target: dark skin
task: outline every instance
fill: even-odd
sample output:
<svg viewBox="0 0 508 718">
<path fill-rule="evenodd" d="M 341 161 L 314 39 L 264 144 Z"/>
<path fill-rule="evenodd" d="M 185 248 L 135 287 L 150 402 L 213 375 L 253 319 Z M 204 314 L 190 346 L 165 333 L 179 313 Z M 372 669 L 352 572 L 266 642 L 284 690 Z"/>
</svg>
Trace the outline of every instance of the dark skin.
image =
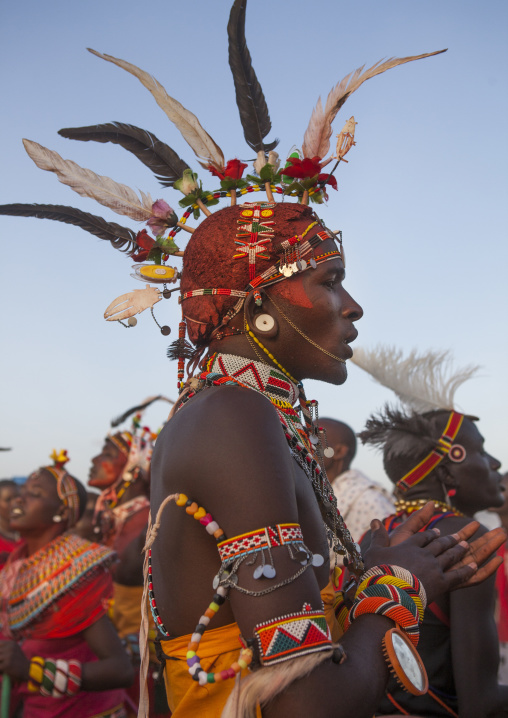
<svg viewBox="0 0 508 718">
<path fill-rule="evenodd" d="M 56 488 L 56 481 L 52 475 L 42 470 L 31 476 L 22 488 L 19 497 L 13 503 L 11 514 L 11 524 L 20 534 L 27 544 L 28 556 L 41 549 L 64 532 L 67 527 L 67 509 L 59 499 Z M 82 686 L 84 690 L 94 691 L 130 686 L 134 678 L 131 663 L 108 617 L 104 616 L 82 633 L 83 637 L 91 649 L 98 656 L 98 661 L 82 664 Z M 29 662 L 18 643 L 11 640 L 0 640 L 0 673 L 6 673 L 16 680 L 24 681 L 28 680 Z M 62 516 L 62 521 L 56 522 L 52 519 L 56 516 Z"/>
<path fill-rule="evenodd" d="M 6 538 L 12 540 L 17 540 L 17 534 L 10 529 L 10 509 L 12 501 L 19 494 L 19 488 L 15 485 L 9 484 L 0 485 L 0 533 Z"/>
<path fill-rule="evenodd" d="M 461 718 L 478 718 L 508 715 L 508 686 L 498 685 L 497 676 L 499 659 L 497 631 L 494 619 L 495 579 L 492 575 L 488 580 L 473 587 L 438 597 L 436 602 L 444 613 L 450 617 L 453 672 Z M 465 418 L 455 442 L 466 448 L 466 459 L 460 464 L 449 463 L 438 472 L 430 476 L 404 495 L 408 500 L 419 499 L 434 499 L 443 501 L 443 483 L 447 489 L 453 488 L 457 493 L 451 497 L 452 505 L 463 513 L 465 517 L 451 517 L 440 521 L 438 525 L 443 534 L 457 532 L 468 525 L 473 514 L 490 506 L 502 506 L 504 498 L 501 488 L 500 462 L 484 450 L 484 440 L 473 421 Z M 487 529 L 480 525 L 472 539 L 487 535 Z"/>
<path fill-rule="evenodd" d="M 264 620 L 301 610 L 305 601 L 319 609 L 321 589 L 328 583 L 328 550 L 320 510 L 308 478 L 290 457 L 278 418 L 266 398 L 250 390 L 233 387 L 212 388 L 197 395 L 166 424 L 157 441 L 152 462 L 152 517 L 168 494 L 183 492 L 210 512 L 229 538 L 273 523 L 300 522 L 307 547 L 325 557 L 323 566 L 305 571 L 296 581 L 258 599 L 233 590 L 210 626 L 214 628 L 236 621 L 243 636 L 252 637 L 254 626 Z M 262 292 L 263 306 L 258 308 L 250 295 L 245 302 L 245 320 L 282 365 L 298 380 L 309 377 L 339 384 L 346 380 L 346 366 L 305 341 L 282 317 L 269 297 L 271 293 L 286 315 L 314 341 L 344 360 L 352 355 L 348 343 L 356 337 L 354 323 L 363 313 L 341 284 L 345 272 L 341 260 L 334 259 L 287 281 L 300 283 L 297 296 L 307 298 L 309 306 L 293 306 L 274 287 Z M 262 711 L 264 718 L 285 715 L 299 716 L 371 718 L 389 675 L 381 651 L 381 637 L 394 623 L 381 616 L 364 616 L 354 623 L 343 640 L 349 659 L 341 666 L 327 662 L 299 681 Z M 152 549 L 154 587 L 157 603 L 164 625 L 173 636 L 193 632 L 197 620 L 210 601 L 212 580 L 220 565 L 216 547 L 201 525 L 187 516 L 183 510 L 171 503 L 165 510 L 157 538 Z M 409 524 L 409 539 L 395 547 L 403 531 L 390 541 L 381 526 L 376 524 L 376 538 L 366 564 L 393 563 L 408 567 L 419 576 L 433 596 L 471 579 L 476 569 L 469 556 L 455 571 L 446 571 L 466 554 L 466 547 L 457 543 L 462 537 L 437 538 L 437 533 L 413 535 L 421 524 L 418 517 Z M 244 563 L 239 571 L 239 585 L 256 591 L 294 575 L 295 565 L 284 548 L 273 550 L 277 577 L 260 582 L 253 579 L 252 568 Z M 257 360 L 257 356 L 243 334 L 214 343 L 211 348 Z M 255 330 L 255 315 L 266 312 L 274 318 L 274 327 L 268 333 Z M 236 317 L 232 325 L 243 329 L 243 317 Z M 323 253 L 334 248 L 331 242 L 322 244 Z"/>
<path fill-rule="evenodd" d="M 115 581 L 123 585 L 134 586 L 143 586 L 143 557 L 141 552 L 143 547 L 148 514 L 140 511 L 124 524 L 121 532 L 115 537 L 114 548 L 118 555 L 119 560 L 115 568 Z M 124 471 L 127 461 L 127 456 L 110 440 L 106 439 L 101 453 L 93 458 L 88 481 L 90 486 L 104 490 L 114 485 Z M 148 484 L 141 475 L 130 484 L 119 499 L 117 505 L 122 505 L 139 496 L 146 496 Z"/>
</svg>

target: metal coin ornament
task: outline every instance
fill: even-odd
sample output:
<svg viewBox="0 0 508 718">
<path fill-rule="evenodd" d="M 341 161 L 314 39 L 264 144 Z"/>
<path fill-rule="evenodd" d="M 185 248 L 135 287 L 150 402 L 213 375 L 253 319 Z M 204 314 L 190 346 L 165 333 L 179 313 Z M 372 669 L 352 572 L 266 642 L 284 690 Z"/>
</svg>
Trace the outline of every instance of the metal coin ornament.
<svg viewBox="0 0 508 718">
<path fill-rule="evenodd" d="M 312 565 L 315 567 L 319 567 L 323 565 L 324 563 L 324 557 L 321 555 L 317 553 L 313 555 L 312 560 Z"/>
<path fill-rule="evenodd" d="M 326 447 L 323 452 L 325 457 L 328 458 L 332 458 L 334 454 L 334 449 L 331 447 Z"/>
<path fill-rule="evenodd" d="M 256 567 L 253 573 L 253 578 L 257 580 L 258 579 L 262 577 L 263 573 L 264 566 L 261 565 Z"/>
<path fill-rule="evenodd" d="M 312 256 L 309 260 L 309 262 L 310 266 L 314 269 L 316 269 L 317 265 L 317 263 L 314 257 Z"/>
<path fill-rule="evenodd" d="M 162 294 L 165 299 L 169 299 L 171 296 L 171 291 L 167 289 L 164 289 L 162 293 Z"/>
<path fill-rule="evenodd" d="M 319 438 L 314 434 L 310 434 L 309 439 L 310 441 L 313 445 L 317 445 L 319 442 Z"/>
<path fill-rule="evenodd" d="M 271 565 L 270 564 L 266 564 L 262 569 L 263 576 L 270 579 L 274 578 L 276 574 L 276 572 L 275 568 Z"/>
<path fill-rule="evenodd" d="M 169 335 L 171 331 L 170 327 L 166 325 L 165 325 L 161 327 L 161 334 L 165 336 Z"/>
</svg>

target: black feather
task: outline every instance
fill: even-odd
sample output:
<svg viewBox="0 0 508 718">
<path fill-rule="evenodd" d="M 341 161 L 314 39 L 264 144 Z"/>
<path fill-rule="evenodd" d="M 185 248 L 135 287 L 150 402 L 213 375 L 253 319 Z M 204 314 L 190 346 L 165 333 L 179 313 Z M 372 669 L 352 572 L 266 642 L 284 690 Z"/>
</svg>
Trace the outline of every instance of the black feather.
<svg viewBox="0 0 508 718">
<path fill-rule="evenodd" d="M 0 205 L 0 215 L 8 215 L 50 219 L 78 226 L 101 239 L 109 241 L 114 248 L 126 252 L 130 252 L 139 248 L 136 239 L 136 232 L 113 222 L 108 222 L 100 217 L 69 206 L 44 204 L 28 204 L 17 203 L 13 204 Z"/>
<path fill-rule="evenodd" d="M 278 139 L 268 144 L 263 143 L 264 138 L 271 130 L 271 121 L 263 92 L 252 66 L 251 57 L 246 43 L 245 32 L 245 17 L 247 0 L 235 0 L 231 11 L 227 29 L 229 40 L 229 63 L 233 76 L 236 94 L 236 100 L 238 107 L 246 141 L 251 148 L 257 152 L 263 150 L 267 152 L 274 149 L 278 143 Z"/>
<path fill-rule="evenodd" d="M 174 182 L 182 176 L 185 169 L 189 169 L 188 165 L 183 161 L 175 151 L 151 133 L 135 126 L 116 122 L 76 128 L 65 128 L 58 131 L 61 136 L 71 139 L 83 141 L 110 142 L 121 145 L 125 149 L 132 153 L 152 171 L 161 184 L 165 187 L 172 187 Z"/>
<path fill-rule="evenodd" d="M 188 360 L 194 358 L 196 350 L 187 340 L 179 338 L 170 345 L 167 350 L 167 358 L 171 360 L 177 360 L 182 358 Z"/>
</svg>

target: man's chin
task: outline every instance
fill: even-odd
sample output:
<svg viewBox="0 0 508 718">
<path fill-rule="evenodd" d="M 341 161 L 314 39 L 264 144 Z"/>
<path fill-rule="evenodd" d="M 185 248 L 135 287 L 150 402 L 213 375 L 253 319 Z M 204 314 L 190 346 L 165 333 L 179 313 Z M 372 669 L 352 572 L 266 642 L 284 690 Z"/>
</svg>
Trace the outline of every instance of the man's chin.
<svg viewBox="0 0 508 718">
<path fill-rule="evenodd" d="M 346 363 L 338 362 L 335 361 L 333 365 L 329 368 L 320 372 L 319 375 L 311 376 L 307 378 L 313 379 L 338 386 L 344 384 L 348 375 Z"/>
</svg>

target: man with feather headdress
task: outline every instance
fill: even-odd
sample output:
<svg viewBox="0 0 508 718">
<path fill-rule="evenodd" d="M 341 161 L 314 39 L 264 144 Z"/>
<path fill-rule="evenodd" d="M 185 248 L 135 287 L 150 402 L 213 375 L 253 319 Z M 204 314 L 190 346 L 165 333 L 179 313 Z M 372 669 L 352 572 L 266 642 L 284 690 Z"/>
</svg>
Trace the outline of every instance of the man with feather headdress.
<svg viewBox="0 0 508 718">
<path fill-rule="evenodd" d="M 357 350 L 353 361 L 382 384 L 395 392 L 401 403 L 400 407 L 386 406 L 382 412 L 369 418 L 365 430 L 359 434 L 363 442 L 382 449 L 385 471 L 395 487 L 396 504 L 394 513 L 382 522 L 389 533 L 430 500 L 434 501 L 434 512 L 426 528 L 437 527 L 445 534 L 457 532 L 467 525 L 476 512 L 492 507 L 500 507 L 504 502 L 500 462 L 485 451 L 483 438 L 476 425 L 477 417 L 458 412 L 454 407 L 454 395 L 457 388 L 475 373 L 478 367 L 467 367 L 461 371 L 451 371 L 449 354 L 445 352 L 411 353 L 406 357 L 397 349 L 379 347 L 371 352 Z M 494 618 L 494 575 L 479 586 L 439 597 L 426 608 L 421 629 L 419 649 L 429 677 L 429 691 L 423 696 L 409 695 L 392 680 L 376 715 L 404 714 L 407 710 L 413 715 L 434 718 L 459 714 L 461 718 L 483 718 L 508 715 L 508 687 L 497 684 L 499 657 L 497 633 Z M 480 525 L 476 537 L 484 535 L 488 530 Z"/>
</svg>

